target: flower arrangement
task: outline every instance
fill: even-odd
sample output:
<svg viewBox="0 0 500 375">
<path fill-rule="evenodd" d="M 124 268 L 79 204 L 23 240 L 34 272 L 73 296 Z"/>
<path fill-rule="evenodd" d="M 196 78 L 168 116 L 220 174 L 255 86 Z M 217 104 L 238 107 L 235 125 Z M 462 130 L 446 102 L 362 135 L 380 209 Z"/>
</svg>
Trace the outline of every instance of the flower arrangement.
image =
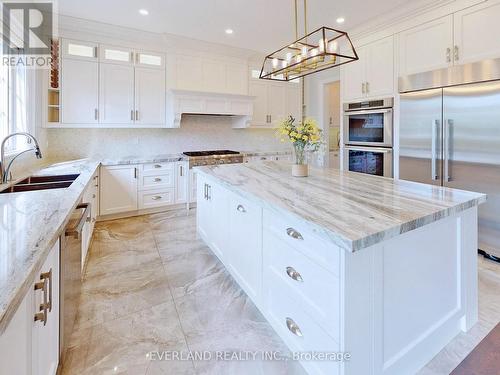
<svg viewBox="0 0 500 375">
<path fill-rule="evenodd" d="M 302 166 L 306 166 L 301 168 L 296 168 L 293 172 L 294 175 L 307 176 L 307 152 L 315 152 L 319 150 L 323 143 L 322 136 L 322 131 L 318 126 L 315 120 L 307 118 L 303 121 L 298 122 L 291 116 L 281 123 L 278 129 L 278 134 L 280 137 L 282 142 L 289 141 L 292 143 L 294 149 L 295 165 Z"/>
</svg>

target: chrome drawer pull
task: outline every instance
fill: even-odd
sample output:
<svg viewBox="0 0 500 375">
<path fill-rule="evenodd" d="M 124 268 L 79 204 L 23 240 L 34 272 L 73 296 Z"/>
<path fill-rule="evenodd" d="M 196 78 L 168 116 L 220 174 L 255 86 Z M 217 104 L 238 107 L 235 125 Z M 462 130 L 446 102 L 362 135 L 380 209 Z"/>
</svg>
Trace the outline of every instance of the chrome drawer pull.
<svg viewBox="0 0 500 375">
<path fill-rule="evenodd" d="M 156 200 L 160 200 L 163 198 L 160 196 L 155 196 L 151 198 L 153 199 L 152 200 L 158 201 Z"/>
<path fill-rule="evenodd" d="M 40 312 L 34 314 L 34 321 L 38 321 L 43 322 L 44 327 L 47 323 L 47 319 L 49 304 L 47 297 L 48 278 L 44 278 L 43 281 L 42 281 L 35 283 L 34 288 L 36 290 L 40 290 L 40 288 L 43 292 L 43 301 L 40 305 L 39 310 L 40 308 Z"/>
<path fill-rule="evenodd" d="M 154 168 L 162 168 L 162 165 L 158 164 L 156 164 L 155 163 Z"/>
<path fill-rule="evenodd" d="M 299 337 L 303 337 L 303 335 L 299 327 L 292 319 L 287 317 L 286 320 L 286 325 L 290 332 Z"/>
<path fill-rule="evenodd" d="M 303 240 L 301 233 L 292 228 L 287 228 L 287 230 L 286 231 L 289 236 L 295 239 L 302 240 Z"/>
<path fill-rule="evenodd" d="M 52 269 L 48 270 L 50 271 L 41 274 L 40 276 L 40 280 L 43 281 L 48 280 L 48 302 L 47 304 L 49 312 L 51 312 L 52 306 L 52 282 L 53 284 L 52 277 Z"/>
<path fill-rule="evenodd" d="M 160 182 L 163 180 L 160 178 L 155 178 L 154 181 L 156 182 Z"/>
<path fill-rule="evenodd" d="M 241 204 L 237 206 L 237 210 L 240 212 L 245 213 L 246 211 L 246 210 Z"/>
<path fill-rule="evenodd" d="M 299 282 L 303 282 L 303 278 L 302 278 L 301 274 L 292 267 L 287 267 L 286 270 L 287 275 L 292 279 Z"/>
</svg>

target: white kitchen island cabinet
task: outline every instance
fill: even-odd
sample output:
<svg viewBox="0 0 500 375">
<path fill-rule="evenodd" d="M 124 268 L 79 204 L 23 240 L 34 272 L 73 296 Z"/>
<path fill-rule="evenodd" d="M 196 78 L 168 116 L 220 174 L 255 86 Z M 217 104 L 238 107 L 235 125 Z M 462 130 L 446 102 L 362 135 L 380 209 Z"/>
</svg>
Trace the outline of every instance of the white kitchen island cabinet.
<svg viewBox="0 0 500 375">
<path fill-rule="evenodd" d="M 292 352 L 349 353 L 350 359 L 342 361 L 301 361 L 308 374 L 413 374 L 430 361 L 458 332 L 469 330 L 477 321 L 477 206 L 486 200 L 486 195 L 336 170 L 313 170 L 308 178 L 291 178 L 290 164 L 281 162 L 198 167 L 198 233 L 211 248 L 261 311 Z M 217 210 L 211 202 L 211 191 L 216 192 Z"/>
</svg>

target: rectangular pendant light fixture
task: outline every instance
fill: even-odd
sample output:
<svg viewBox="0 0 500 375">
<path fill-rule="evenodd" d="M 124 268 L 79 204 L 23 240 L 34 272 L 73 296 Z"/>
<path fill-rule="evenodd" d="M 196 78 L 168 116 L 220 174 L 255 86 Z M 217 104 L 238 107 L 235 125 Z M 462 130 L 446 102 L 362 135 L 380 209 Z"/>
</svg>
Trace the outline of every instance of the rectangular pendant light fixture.
<svg viewBox="0 0 500 375">
<path fill-rule="evenodd" d="M 342 65 L 359 59 L 354 47 L 347 33 L 342 31 L 323 26 L 288 45 L 266 56 L 261 70 L 260 77 L 262 79 L 281 81 L 289 81 L 328 69 Z"/>
</svg>

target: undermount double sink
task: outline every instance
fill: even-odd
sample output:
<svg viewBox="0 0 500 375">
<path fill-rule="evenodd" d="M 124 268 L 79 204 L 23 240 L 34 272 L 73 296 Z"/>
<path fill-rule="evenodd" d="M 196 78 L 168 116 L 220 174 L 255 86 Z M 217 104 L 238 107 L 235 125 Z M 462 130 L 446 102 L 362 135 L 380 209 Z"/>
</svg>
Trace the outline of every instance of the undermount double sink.
<svg viewBox="0 0 500 375">
<path fill-rule="evenodd" d="M 0 192 L 0 194 L 32 191 L 52 189 L 67 188 L 78 178 L 79 174 L 68 174 L 66 175 L 59 175 L 37 176 L 32 176 L 28 177 L 12 186 Z"/>
</svg>

